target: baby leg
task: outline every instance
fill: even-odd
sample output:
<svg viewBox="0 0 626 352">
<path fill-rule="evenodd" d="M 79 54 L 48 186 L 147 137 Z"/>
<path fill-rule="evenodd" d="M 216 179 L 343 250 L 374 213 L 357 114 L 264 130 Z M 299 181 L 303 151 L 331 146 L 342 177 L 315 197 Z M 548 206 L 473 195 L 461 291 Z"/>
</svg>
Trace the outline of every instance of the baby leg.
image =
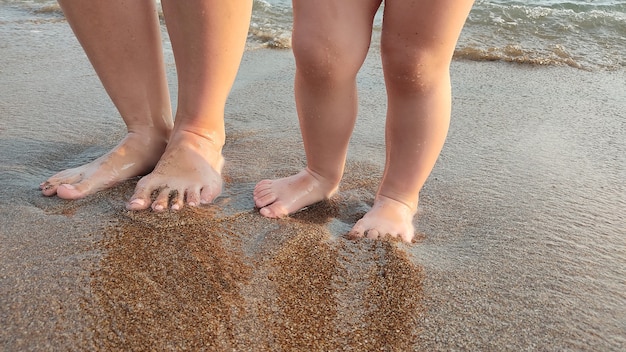
<svg viewBox="0 0 626 352">
<path fill-rule="evenodd" d="M 413 218 L 417 210 L 419 192 L 433 168 L 445 141 L 449 125 L 451 106 L 451 94 L 449 68 L 456 43 L 472 4 L 472 0 L 430 0 L 409 2 L 400 0 L 386 1 L 382 40 L 382 58 L 388 97 L 388 106 L 386 128 L 386 162 L 384 174 L 372 208 L 352 229 L 350 236 L 376 238 L 387 236 L 397 237 L 409 243 L 414 236 Z"/>
<path fill-rule="evenodd" d="M 357 107 L 356 75 L 366 56 L 370 41 L 373 17 L 381 1 L 344 0 L 340 1 L 328 0 L 313 1 L 305 0 L 293 0 L 294 26 L 292 41 L 296 64 L 295 92 L 297 109 L 307 160 L 307 167 L 299 173 L 290 177 L 259 182 L 254 191 L 255 202 L 263 216 L 274 218 L 284 216 L 329 197 L 335 192 L 342 177 L 349 140 L 356 119 Z"/>
</svg>

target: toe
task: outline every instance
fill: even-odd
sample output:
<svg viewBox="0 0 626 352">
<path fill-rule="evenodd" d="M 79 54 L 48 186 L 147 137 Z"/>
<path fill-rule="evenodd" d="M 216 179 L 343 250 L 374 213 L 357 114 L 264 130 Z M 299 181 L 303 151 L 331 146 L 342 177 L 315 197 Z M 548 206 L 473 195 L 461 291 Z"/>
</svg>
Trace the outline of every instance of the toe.
<svg viewBox="0 0 626 352">
<path fill-rule="evenodd" d="M 41 190 L 43 195 L 48 196 L 52 196 L 56 195 L 57 189 L 58 186 L 54 184 L 48 183 L 50 182 L 44 182 L 40 187 Z"/>
<path fill-rule="evenodd" d="M 348 238 L 352 239 L 356 239 L 363 238 L 365 234 L 366 230 L 366 229 L 363 225 L 362 219 L 356 222 L 356 223 L 348 234 Z"/>
<path fill-rule="evenodd" d="M 203 187 L 200 193 L 200 203 L 203 204 L 208 204 L 212 203 L 214 199 L 218 196 L 220 192 L 215 190 L 214 187 L 208 186 L 204 186 L 206 187 Z"/>
<path fill-rule="evenodd" d="M 269 193 L 271 194 L 266 194 L 262 196 L 256 197 L 254 197 L 255 203 L 256 206 L 260 208 L 264 207 L 276 201 L 277 199 L 276 195 L 273 193 Z"/>
<path fill-rule="evenodd" d="M 159 192 L 155 200 L 152 204 L 152 207 L 153 211 L 158 212 L 164 211 L 168 206 L 170 195 L 170 189 L 166 187 Z"/>
<path fill-rule="evenodd" d="M 288 215 L 288 211 L 282 206 L 279 204 L 274 203 L 268 206 L 264 207 L 259 210 L 260 214 L 268 218 L 280 218 L 284 216 Z"/>
<path fill-rule="evenodd" d="M 143 210 L 148 208 L 151 204 L 151 199 L 152 189 L 144 186 L 141 179 L 138 183 L 135 192 L 128 203 L 126 207 L 129 210 Z"/>
<path fill-rule="evenodd" d="M 368 229 L 370 230 L 366 231 L 366 237 L 370 239 L 376 239 L 380 238 L 380 232 L 376 229 Z"/>
<path fill-rule="evenodd" d="M 127 210 L 142 210 L 146 209 L 150 206 L 150 202 L 143 198 L 134 198 L 130 200 L 126 206 Z"/>
<path fill-rule="evenodd" d="M 184 205 L 184 192 L 179 190 L 173 192 L 170 200 L 170 204 L 171 210 L 176 211 L 181 209 Z"/>
<path fill-rule="evenodd" d="M 190 206 L 194 207 L 199 205 L 201 197 L 200 196 L 200 189 L 196 188 L 194 189 L 188 189 L 186 193 L 186 203 Z"/>
<path fill-rule="evenodd" d="M 81 182 L 81 175 L 69 172 L 73 170 L 65 170 L 51 177 L 44 182 L 40 184 L 40 188 L 42 192 L 46 196 L 53 196 L 57 194 L 60 185 L 74 185 Z M 69 195 L 75 193 L 74 190 L 69 189 L 66 193 L 68 197 L 64 199 L 77 199 L 75 198 L 70 198 Z"/>
<path fill-rule="evenodd" d="M 81 182 L 85 173 L 83 169 L 69 169 L 60 172 L 52 176 L 45 181 L 42 185 L 51 185 L 58 186 L 61 184 L 75 184 Z"/>
<path fill-rule="evenodd" d="M 89 194 L 92 187 L 91 183 L 84 181 L 86 182 L 82 182 L 75 184 L 62 184 L 57 187 L 56 193 L 59 198 L 72 200 L 77 199 L 83 198 Z"/>
<path fill-rule="evenodd" d="M 408 232 L 410 233 L 404 233 L 399 235 L 399 236 L 402 240 L 403 241 L 407 243 L 412 243 L 415 236 L 416 235 L 412 232 Z"/>
<path fill-rule="evenodd" d="M 274 193 L 272 189 L 270 188 L 265 188 L 261 189 L 255 189 L 253 195 L 255 199 L 267 197 L 267 196 L 272 194 Z"/>
<path fill-rule="evenodd" d="M 255 195 L 260 192 L 262 192 L 270 188 L 271 188 L 272 181 L 265 179 L 267 180 L 263 180 L 257 183 L 254 189 L 254 195 Z"/>
</svg>

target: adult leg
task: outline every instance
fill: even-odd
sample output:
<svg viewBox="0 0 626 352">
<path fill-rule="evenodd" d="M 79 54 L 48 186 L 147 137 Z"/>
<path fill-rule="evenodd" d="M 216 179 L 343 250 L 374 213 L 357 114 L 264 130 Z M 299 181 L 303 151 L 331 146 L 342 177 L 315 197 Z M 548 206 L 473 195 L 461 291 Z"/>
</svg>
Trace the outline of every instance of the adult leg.
<svg viewBox="0 0 626 352">
<path fill-rule="evenodd" d="M 386 164 L 384 174 L 373 207 L 353 228 L 350 236 L 376 238 L 386 236 L 399 237 L 409 243 L 414 235 L 413 218 L 417 210 L 419 193 L 436 162 L 445 140 L 449 125 L 451 106 L 451 93 L 449 69 L 456 43 L 474 1 L 468 0 L 423 0 L 419 1 L 387 0 L 385 8 L 381 48 L 388 98 L 388 105 L 386 129 Z"/>
<path fill-rule="evenodd" d="M 370 42 L 373 19 L 381 0 L 370 0 L 366 2 L 359 0 L 325 0 L 321 1 L 293 0 L 294 13 L 293 48 L 296 61 L 295 90 L 296 104 L 307 160 L 307 167 L 299 173 L 290 177 L 274 180 L 264 180 L 258 183 L 254 191 L 254 199 L 262 215 L 273 218 L 281 217 L 327 198 L 335 192 L 342 177 L 349 140 L 355 123 L 357 108 L 356 76 L 367 54 Z"/>
<path fill-rule="evenodd" d="M 180 209 L 185 202 L 191 206 L 212 202 L 222 191 L 221 171 L 223 163 L 222 150 L 225 141 L 224 120 L 224 111 L 226 100 L 235 78 L 245 46 L 252 7 L 252 0 L 231 0 L 227 1 L 211 0 L 162 0 L 166 23 L 171 40 L 178 74 L 178 103 L 173 133 L 165 152 L 152 173 L 141 179 L 127 207 L 133 211 L 150 207 L 157 212 L 170 207 L 174 210 Z M 151 196 L 155 191 L 157 195 L 153 203 Z"/>
<path fill-rule="evenodd" d="M 100 1 L 60 0 L 60 4 L 68 21 L 112 100 L 127 126 L 128 134 L 115 148 L 105 155 L 88 164 L 56 174 L 40 185 L 43 194 L 47 196 L 57 195 L 62 198 L 71 199 L 81 198 L 132 177 L 150 172 L 156 164 L 164 150 L 173 124 L 169 96 L 164 68 L 159 22 L 154 0 L 104 0 Z"/>
</svg>

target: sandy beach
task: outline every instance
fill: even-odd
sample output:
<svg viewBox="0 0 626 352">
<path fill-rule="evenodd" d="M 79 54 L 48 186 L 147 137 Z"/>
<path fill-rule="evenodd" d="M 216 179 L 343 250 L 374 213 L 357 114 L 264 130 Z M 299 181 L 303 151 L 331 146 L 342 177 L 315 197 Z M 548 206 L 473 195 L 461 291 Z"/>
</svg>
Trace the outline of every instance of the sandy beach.
<svg viewBox="0 0 626 352">
<path fill-rule="evenodd" d="M 620 351 L 626 349 L 626 186 L 626 71 L 586 71 L 568 67 L 525 66 L 499 62 L 454 61 L 452 68 L 453 116 L 448 140 L 438 163 L 422 193 L 416 225 L 419 233 L 413 245 L 380 241 L 350 241 L 342 237 L 371 204 L 384 164 L 385 93 L 378 54 L 372 50 L 359 76 L 360 114 L 351 144 L 345 178 L 336 197 L 281 220 L 264 219 L 254 208 L 251 191 L 258 180 L 295 173 L 306 164 L 293 99 L 294 60 L 289 50 L 257 49 L 246 52 L 226 109 L 225 189 L 214 205 L 174 213 L 128 212 L 123 208 L 137 180 L 132 180 L 80 201 L 67 201 L 41 196 L 37 185 L 57 171 L 92 160 L 112 148 L 125 133 L 123 124 L 66 22 L 22 22 L 20 30 L 0 32 L 0 183 L 0 351 L 56 350 L 363 351 L 426 351 L 447 350 L 498 351 Z M 172 54 L 166 43 L 166 61 L 172 96 L 176 102 L 175 72 Z"/>
</svg>

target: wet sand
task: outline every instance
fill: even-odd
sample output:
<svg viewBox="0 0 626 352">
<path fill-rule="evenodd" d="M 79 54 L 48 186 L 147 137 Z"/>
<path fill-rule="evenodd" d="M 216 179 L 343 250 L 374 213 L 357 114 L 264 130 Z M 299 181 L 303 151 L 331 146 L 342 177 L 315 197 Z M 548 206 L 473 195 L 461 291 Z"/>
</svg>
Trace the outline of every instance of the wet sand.
<svg viewBox="0 0 626 352">
<path fill-rule="evenodd" d="M 223 195 L 211 206 L 174 213 L 126 212 L 123 203 L 132 193 L 136 179 L 84 200 L 70 202 L 41 196 L 36 186 L 54 172 L 86 162 L 109 150 L 125 133 L 121 122 L 66 23 L 25 23 L 20 31 L 0 32 L 4 62 L 0 75 L 0 211 L 0 350 L 247 350 L 270 351 L 547 350 L 585 350 L 618 351 L 626 346 L 626 246 L 623 240 L 625 197 L 624 72 L 586 72 L 570 68 L 527 67 L 501 63 L 456 61 L 452 68 L 454 92 L 452 125 L 445 149 L 423 192 L 417 221 L 417 244 L 346 240 L 343 236 L 371 204 L 384 163 L 384 92 L 377 53 L 370 55 L 360 76 L 361 112 L 351 146 L 345 178 L 338 196 L 282 220 L 266 220 L 253 208 L 252 189 L 259 179 L 293 174 L 305 163 L 293 100 L 293 60 L 290 52 L 264 49 L 247 51 L 227 107 L 226 183 Z M 176 82 L 170 49 L 166 51 L 169 82 Z"/>
</svg>

